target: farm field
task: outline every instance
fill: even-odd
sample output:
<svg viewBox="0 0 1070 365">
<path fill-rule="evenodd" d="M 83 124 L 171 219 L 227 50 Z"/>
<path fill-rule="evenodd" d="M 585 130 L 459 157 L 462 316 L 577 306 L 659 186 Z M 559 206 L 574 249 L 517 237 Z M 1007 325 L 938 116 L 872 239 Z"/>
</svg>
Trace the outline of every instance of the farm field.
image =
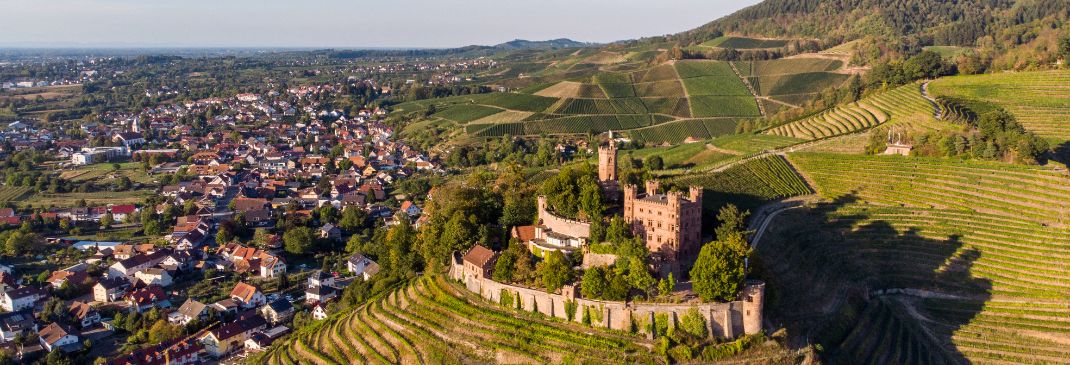
<svg viewBox="0 0 1070 365">
<path fill-rule="evenodd" d="M 1070 141 L 1070 70 L 1054 71 L 1004 73 L 946 77 L 935 80 L 929 84 L 929 90 L 935 96 L 951 96 L 981 100 L 999 105 L 1014 115 L 1025 128 L 1052 142 L 1059 143 Z"/>
<path fill-rule="evenodd" d="M 576 71 L 586 75 L 559 81 L 540 82 L 525 87 L 519 92 L 505 92 L 458 96 L 401 103 L 396 107 L 399 111 L 415 116 L 433 104 L 438 111 L 432 116 L 455 123 L 465 136 L 479 138 L 497 137 L 503 135 L 573 134 L 600 133 L 608 130 L 631 131 L 633 136 L 655 143 L 677 143 L 687 140 L 708 139 L 733 132 L 737 119 L 762 117 L 762 106 L 770 113 L 787 109 L 812 99 L 822 88 L 833 86 L 847 76 L 827 71 L 842 68 L 842 61 L 817 57 L 803 57 L 775 61 L 735 62 L 700 60 L 676 60 L 642 68 L 613 71 L 605 69 Z M 760 92 L 762 79 L 775 95 L 777 101 L 756 99 L 748 82 L 752 83 L 756 92 Z"/>
</svg>

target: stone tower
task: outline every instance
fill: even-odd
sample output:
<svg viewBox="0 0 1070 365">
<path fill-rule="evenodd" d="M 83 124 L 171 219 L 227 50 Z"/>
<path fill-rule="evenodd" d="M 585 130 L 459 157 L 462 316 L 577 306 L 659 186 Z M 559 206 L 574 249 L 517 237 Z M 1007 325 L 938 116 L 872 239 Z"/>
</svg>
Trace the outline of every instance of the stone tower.
<svg viewBox="0 0 1070 365">
<path fill-rule="evenodd" d="M 755 334 L 761 331 L 763 318 L 764 297 L 765 283 L 760 281 L 748 281 L 744 287 L 741 297 L 743 301 L 743 329 L 745 334 Z"/>
<path fill-rule="evenodd" d="M 617 149 L 613 140 L 610 140 L 608 146 L 599 146 L 598 151 L 599 160 L 598 169 L 598 173 L 599 181 L 604 182 L 617 180 Z"/>
</svg>

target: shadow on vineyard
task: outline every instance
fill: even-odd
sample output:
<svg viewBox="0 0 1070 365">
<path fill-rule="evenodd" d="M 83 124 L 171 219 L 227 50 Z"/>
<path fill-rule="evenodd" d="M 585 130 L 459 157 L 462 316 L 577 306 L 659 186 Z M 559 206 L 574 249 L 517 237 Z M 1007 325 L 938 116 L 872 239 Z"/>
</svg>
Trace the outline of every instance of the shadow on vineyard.
<svg viewBox="0 0 1070 365">
<path fill-rule="evenodd" d="M 1059 144 L 1053 148 L 1052 159 L 1057 162 L 1061 163 L 1065 165 L 1070 165 L 1070 142 L 1064 142 Z"/>
<path fill-rule="evenodd" d="M 900 364 L 968 364 L 967 358 L 952 345 L 952 334 L 977 316 L 990 296 L 990 280 L 970 277 L 970 269 L 981 253 L 963 244 L 958 235 L 952 234 L 941 240 L 920 236 L 913 228 L 898 226 L 886 221 L 870 219 L 865 208 L 858 209 L 855 196 L 846 196 L 835 201 L 786 212 L 777 218 L 756 251 L 755 270 L 768 284 L 766 312 L 773 325 L 785 327 L 798 345 L 819 344 L 822 355 L 831 364 L 895 363 Z M 954 315 L 934 315 L 924 309 L 934 302 L 954 306 Z"/>
</svg>

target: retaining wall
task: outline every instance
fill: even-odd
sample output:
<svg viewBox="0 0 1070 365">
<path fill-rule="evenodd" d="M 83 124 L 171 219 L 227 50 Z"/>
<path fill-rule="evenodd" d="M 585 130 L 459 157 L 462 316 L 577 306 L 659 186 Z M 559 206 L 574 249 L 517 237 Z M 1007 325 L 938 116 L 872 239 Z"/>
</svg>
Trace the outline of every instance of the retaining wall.
<svg viewBox="0 0 1070 365">
<path fill-rule="evenodd" d="M 453 279 L 463 282 L 467 289 L 494 303 L 501 303 L 502 292 L 513 297 L 514 305 L 523 310 L 542 313 L 547 316 L 569 320 L 565 303 L 574 302 L 576 307 L 572 321 L 584 323 L 585 313 L 589 313 L 589 322 L 592 326 L 625 331 L 635 330 L 652 338 L 660 334 L 653 333 L 655 316 L 666 315 L 670 326 L 675 326 L 682 317 L 694 308 L 705 318 L 709 335 L 720 338 L 734 338 L 743 334 L 754 334 L 761 331 L 764 282 L 747 282 L 740 300 L 724 303 L 705 303 L 687 304 L 626 302 L 594 300 L 549 293 L 539 290 L 500 283 L 473 273 L 466 273 L 456 254 L 449 274 Z M 563 290 L 566 294 L 575 290 Z"/>
</svg>

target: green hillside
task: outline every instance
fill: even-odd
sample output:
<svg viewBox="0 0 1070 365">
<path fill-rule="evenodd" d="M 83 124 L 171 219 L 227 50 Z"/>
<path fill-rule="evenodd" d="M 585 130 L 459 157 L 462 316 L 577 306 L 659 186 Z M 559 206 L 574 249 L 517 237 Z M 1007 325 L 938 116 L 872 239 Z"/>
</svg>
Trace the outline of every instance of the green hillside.
<svg viewBox="0 0 1070 365">
<path fill-rule="evenodd" d="M 544 135 L 601 133 L 607 131 L 630 131 L 631 136 L 652 143 L 678 143 L 685 140 L 703 140 L 735 132 L 738 120 L 763 117 L 773 107 L 778 111 L 791 106 L 790 102 L 798 102 L 816 98 L 822 90 L 841 84 L 847 75 L 832 72 L 843 67 L 842 61 L 819 58 L 796 58 L 774 61 L 732 63 L 707 60 L 686 60 L 666 62 L 650 67 L 617 71 L 599 71 L 577 79 L 536 84 L 516 92 L 467 95 L 402 103 L 395 107 L 401 113 L 446 120 L 460 126 L 467 137 L 480 138 L 499 137 L 503 135 Z M 785 99 L 789 102 L 763 100 L 768 97 Z M 768 85 L 770 92 L 759 91 L 764 82 Z"/>
<path fill-rule="evenodd" d="M 1070 141 L 1070 71 L 1062 70 L 1058 71 L 1006 73 L 947 77 L 936 80 L 930 84 L 930 91 L 936 96 L 952 96 L 982 100 L 999 105 L 1014 115 L 1018 121 L 1028 130 L 1055 143 Z"/>
<path fill-rule="evenodd" d="M 930 123 L 936 121 L 937 106 L 922 96 L 920 84 L 910 84 L 885 92 L 881 92 L 852 104 L 842 105 L 810 117 L 778 126 L 765 131 L 766 134 L 778 135 L 811 140 L 832 137 L 861 131 L 890 121 L 905 125 Z"/>
</svg>

